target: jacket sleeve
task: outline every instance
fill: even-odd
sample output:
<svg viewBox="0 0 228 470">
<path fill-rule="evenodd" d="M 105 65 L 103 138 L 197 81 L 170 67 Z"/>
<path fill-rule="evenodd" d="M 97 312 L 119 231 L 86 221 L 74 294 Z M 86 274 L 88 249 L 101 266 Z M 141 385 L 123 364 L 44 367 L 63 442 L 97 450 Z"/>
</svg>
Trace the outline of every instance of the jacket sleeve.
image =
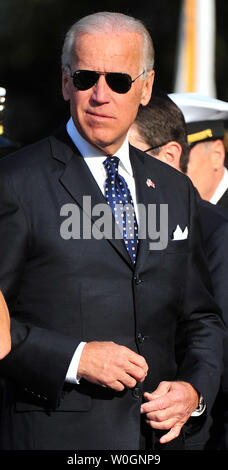
<svg viewBox="0 0 228 470">
<path fill-rule="evenodd" d="M 1 164 L 0 180 L 0 287 L 5 297 L 11 316 L 11 327 L 12 347 L 11 351 L 0 363 L 0 374 L 9 380 L 16 382 L 18 386 L 42 398 L 54 408 L 58 402 L 70 362 L 76 348 L 79 343 L 72 337 L 65 335 L 53 330 L 40 327 L 28 322 L 24 323 L 14 318 L 14 308 L 17 302 L 18 293 L 20 288 L 20 283 L 29 253 L 30 244 L 29 229 L 29 223 L 14 189 L 13 182 Z"/>
<path fill-rule="evenodd" d="M 203 395 L 207 406 L 207 410 L 211 409 L 217 393 L 221 379 L 223 350 L 224 324 L 222 320 L 221 311 L 216 303 L 214 299 L 211 281 L 199 223 L 196 195 L 192 185 L 189 181 L 190 195 L 190 231 L 189 235 L 190 243 L 186 281 L 183 302 L 183 313 L 180 319 L 177 334 L 177 358 L 179 365 L 177 379 L 189 382 Z"/>
<path fill-rule="evenodd" d="M 227 395 L 228 391 L 228 315 L 228 291 L 227 287 L 228 271 L 227 252 L 228 254 L 228 211 L 224 209 L 224 217 L 221 211 L 223 208 L 219 208 L 222 216 L 215 218 L 216 230 L 211 231 L 210 236 L 207 240 L 206 250 L 209 263 L 209 267 L 212 280 L 215 299 L 222 311 L 224 322 L 225 320 L 226 328 L 224 342 L 224 367 L 222 379 L 222 389 Z M 215 209 L 218 209 L 217 205 Z"/>
</svg>

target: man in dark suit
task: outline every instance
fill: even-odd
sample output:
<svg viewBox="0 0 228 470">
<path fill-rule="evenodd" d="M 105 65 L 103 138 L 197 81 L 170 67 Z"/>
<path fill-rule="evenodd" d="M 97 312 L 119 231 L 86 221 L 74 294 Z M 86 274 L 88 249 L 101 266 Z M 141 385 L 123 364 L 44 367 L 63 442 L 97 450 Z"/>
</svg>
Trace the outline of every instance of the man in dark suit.
<svg viewBox="0 0 228 470">
<path fill-rule="evenodd" d="M 228 103 L 223 101 L 195 93 L 174 93 L 169 95 L 170 97 L 182 111 L 186 122 L 188 142 L 190 146 L 190 152 L 187 173 L 203 199 L 223 207 L 228 208 L 228 171 L 225 165 L 225 156 L 226 154 L 224 140 L 224 121 L 228 119 Z"/>
<path fill-rule="evenodd" d="M 187 173 L 188 169 L 189 151 L 186 126 L 183 114 L 176 104 L 166 94 L 152 95 L 150 102 L 146 107 L 140 108 L 136 119 L 130 130 L 129 137 L 132 144 L 154 157 L 168 164 L 179 171 Z M 223 312 L 224 319 L 228 325 L 228 292 L 227 288 L 228 268 L 227 258 L 228 250 L 228 213 L 225 209 L 221 208 L 199 198 L 198 203 L 200 222 L 205 250 L 211 275 L 214 295 Z M 224 370 L 221 388 L 212 411 L 214 422 L 211 427 L 211 419 L 209 413 L 207 422 L 201 431 L 188 438 L 186 442 L 186 449 L 201 449 L 205 448 L 214 449 L 227 448 L 228 437 L 224 429 L 226 421 L 228 378 L 228 344 L 226 338 L 224 346 Z M 211 438 L 209 435 L 210 428 Z"/>
<path fill-rule="evenodd" d="M 0 372 L 6 379 L 6 401 L 1 426 L 1 449 L 96 449 L 183 448 L 183 426 L 194 431 L 200 427 L 217 393 L 221 372 L 223 327 L 219 310 L 212 297 L 210 280 L 202 248 L 198 223 L 195 191 L 189 179 L 172 169 L 128 145 L 127 132 L 135 118 L 140 104 L 146 105 L 150 98 L 153 82 L 153 46 L 150 36 L 141 23 L 124 15 L 111 13 L 99 13 L 82 19 L 72 27 L 65 40 L 62 58 L 64 99 L 70 101 L 71 118 L 63 129 L 46 139 L 3 159 L 0 164 L 1 197 L 0 202 L 0 247 L 1 253 L 0 286 L 6 298 L 12 318 L 12 351 L 0 364 Z"/>
<path fill-rule="evenodd" d="M 228 171 L 225 164 L 224 123 L 228 118 L 228 103 L 223 101 L 193 93 L 188 93 L 180 94 L 170 94 L 170 98 L 177 104 L 182 111 L 187 124 L 187 136 L 190 147 L 190 152 L 187 173 L 204 199 L 216 206 L 213 213 L 220 213 L 222 218 L 228 208 Z M 209 449 L 228 449 L 228 339 L 226 335 L 224 349 L 224 370 L 220 389 L 213 410 L 213 417 L 214 423 L 211 429 L 211 437 L 207 445 Z M 217 261 L 213 263 L 213 275 L 216 279 L 216 284 L 217 300 L 222 308 L 224 317 L 228 326 L 228 315 L 227 306 L 228 302 L 226 280 L 227 276 L 226 269 L 226 257 L 223 253 L 227 251 L 222 248 L 219 252 Z M 220 234 L 215 235 L 217 239 L 217 246 L 221 245 L 226 246 L 227 233 L 225 227 L 220 222 Z M 215 214 L 209 225 L 219 223 Z M 211 244 L 212 248 L 209 252 L 215 254 L 217 250 L 213 250 L 213 244 Z M 218 272 L 222 273 L 218 277 Z M 222 211 L 219 211 L 219 205 Z"/>
</svg>

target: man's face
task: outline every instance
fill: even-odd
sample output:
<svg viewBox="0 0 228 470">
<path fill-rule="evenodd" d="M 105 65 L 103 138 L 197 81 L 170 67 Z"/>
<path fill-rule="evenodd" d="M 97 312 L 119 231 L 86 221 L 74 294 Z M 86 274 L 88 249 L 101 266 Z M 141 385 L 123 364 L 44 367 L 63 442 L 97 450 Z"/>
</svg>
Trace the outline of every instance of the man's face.
<svg viewBox="0 0 228 470">
<path fill-rule="evenodd" d="M 100 75 L 98 82 L 91 88 L 83 91 L 75 89 L 72 79 L 63 70 L 63 95 L 65 100 L 70 100 L 71 115 L 78 130 L 85 139 L 94 145 L 102 149 L 108 154 L 114 154 L 122 144 L 129 128 L 136 116 L 140 103 L 146 105 L 150 98 L 153 83 L 154 71 L 150 71 L 150 76 L 145 79 L 138 78 L 127 93 L 121 94 L 114 91 L 107 85 L 104 75 Z M 77 40 L 77 44 L 71 64 L 71 71 L 83 69 L 105 72 L 120 72 L 129 74 L 133 80 L 143 71 L 142 58 L 142 38 L 138 33 L 121 32 L 123 33 L 97 34 L 81 34 Z"/>
<path fill-rule="evenodd" d="M 213 162 L 211 155 L 210 149 L 211 143 L 206 143 L 202 142 L 195 145 L 190 151 L 188 167 L 187 174 L 191 179 L 193 184 L 198 190 L 202 198 L 208 200 L 211 198 L 215 189 L 214 187 L 215 183 L 215 174 Z"/>
</svg>

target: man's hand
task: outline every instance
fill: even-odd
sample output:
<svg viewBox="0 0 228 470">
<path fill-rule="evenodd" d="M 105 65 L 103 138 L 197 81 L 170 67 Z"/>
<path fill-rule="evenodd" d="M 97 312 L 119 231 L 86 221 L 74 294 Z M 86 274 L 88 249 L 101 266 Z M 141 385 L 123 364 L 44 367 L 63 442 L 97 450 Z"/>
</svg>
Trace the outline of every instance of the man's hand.
<svg viewBox="0 0 228 470">
<path fill-rule="evenodd" d="M 148 366 L 144 358 L 128 348 L 117 344 L 113 342 L 89 342 L 84 347 L 80 360 L 78 370 L 78 375 L 93 383 L 101 385 L 105 387 L 109 387 L 117 391 L 122 391 L 125 387 L 132 388 L 136 385 L 137 382 L 143 382 L 147 374 Z"/>
<path fill-rule="evenodd" d="M 0 359 L 1 359 L 6 356 L 5 355 L 9 353 L 11 348 L 10 324 L 10 319 L 8 309 L 1 291 L 0 292 Z"/>
<path fill-rule="evenodd" d="M 170 431 L 163 435 L 160 440 L 160 443 L 167 443 L 179 436 L 182 427 L 189 418 L 198 405 L 199 397 L 198 393 L 190 383 L 178 381 L 170 382 L 165 381 L 160 383 L 156 390 L 152 393 L 145 393 L 144 395 L 148 402 L 143 404 L 141 408 L 141 413 L 145 413 L 147 423 L 153 428 L 162 430 L 162 429 Z"/>
</svg>

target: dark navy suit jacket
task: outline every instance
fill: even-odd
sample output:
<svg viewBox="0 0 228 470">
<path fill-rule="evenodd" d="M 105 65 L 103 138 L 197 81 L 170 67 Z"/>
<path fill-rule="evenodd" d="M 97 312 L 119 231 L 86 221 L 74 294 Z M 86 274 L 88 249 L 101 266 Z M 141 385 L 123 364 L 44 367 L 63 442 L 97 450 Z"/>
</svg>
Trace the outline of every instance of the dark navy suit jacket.
<svg viewBox="0 0 228 470">
<path fill-rule="evenodd" d="M 158 217 L 160 204 L 168 204 L 168 246 L 155 250 L 149 250 L 149 236 L 139 242 L 136 266 L 132 264 L 122 239 L 85 239 L 81 228 L 81 237 L 67 240 L 61 237 L 60 228 L 63 218 L 60 213 L 64 204 L 76 204 L 82 217 L 91 218 L 91 214 L 83 212 L 83 195 L 90 195 L 92 208 L 96 204 L 106 204 L 105 199 L 82 157 L 74 146 L 64 130 L 36 144 L 4 158 L 0 161 L 0 287 L 6 298 L 12 317 L 12 351 L 0 364 L 0 372 L 6 380 L 6 403 L 1 422 L 1 447 L 7 449 L 138 449 L 140 445 L 140 408 L 145 390 L 154 390 L 162 380 L 183 380 L 189 382 L 202 393 L 210 410 L 217 392 L 221 374 L 223 328 L 219 310 L 212 297 L 210 280 L 199 233 L 195 190 L 188 178 L 166 165 L 131 147 L 130 156 L 136 185 L 137 201 L 143 205 L 156 204 Z M 80 385 L 65 384 L 66 372 L 75 349 L 81 340 L 113 341 L 131 348 L 144 356 L 149 366 L 149 372 L 144 384 L 120 393 L 94 385 L 82 379 Z M 178 224 L 183 231 L 188 226 L 188 239 L 174 241 L 172 237 Z M 154 183 L 154 187 L 146 183 L 149 178 Z M 97 216 L 92 216 L 92 223 L 96 223 Z"/>
</svg>

